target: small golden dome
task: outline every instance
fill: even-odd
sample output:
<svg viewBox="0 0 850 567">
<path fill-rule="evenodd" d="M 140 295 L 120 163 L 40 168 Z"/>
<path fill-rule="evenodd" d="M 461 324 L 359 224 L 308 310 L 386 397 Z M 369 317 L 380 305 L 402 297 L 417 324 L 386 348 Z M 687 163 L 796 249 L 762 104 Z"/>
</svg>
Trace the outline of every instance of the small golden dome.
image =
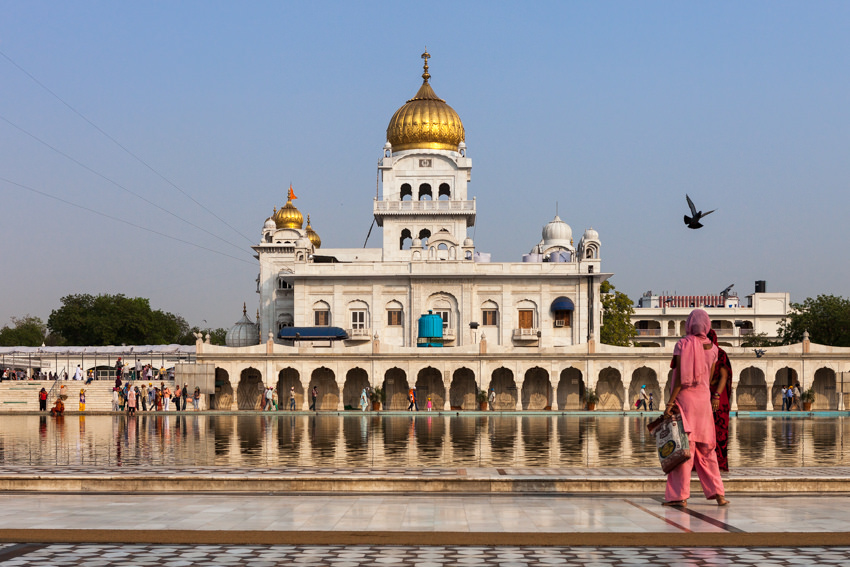
<svg viewBox="0 0 850 567">
<path fill-rule="evenodd" d="M 292 186 L 289 187 L 288 200 L 284 207 L 275 213 L 273 217 L 278 229 L 289 228 L 294 228 L 301 229 L 303 224 L 303 217 L 299 210 L 292 204 L 292 200 L 297 198 L 294 194 Z"/>
<path fill-rule="evenodd" d="M 321 239 L 317 233 L 315 232 L 310 223 L 310 216 L 308 213 L 307 218 L 307 225 L 305 229 L 307 237 L 316 249 L 319 249 L 321 246 Z"/>
<path fill-rule="evenodd" d="M 394 113 L 387 128 L 387 140 L 392 146 L 393 151 L 413 149 L 432 149 L 457 151 L 459 144 L 465 140 L 465 131 L 459 115 L 442 99 L 437 96 L 429 83 L 428 62 L 430 56 L 427 51 L 421 55 L 424 61 L 423 83 L 416 95 Z"/>
</svg>

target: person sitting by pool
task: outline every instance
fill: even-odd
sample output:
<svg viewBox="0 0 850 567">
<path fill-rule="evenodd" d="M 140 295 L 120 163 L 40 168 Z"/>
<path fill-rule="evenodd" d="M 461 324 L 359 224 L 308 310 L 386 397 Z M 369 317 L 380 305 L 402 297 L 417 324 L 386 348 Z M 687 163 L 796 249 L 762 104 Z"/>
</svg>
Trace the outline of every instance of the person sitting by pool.
<svg viewBox="0 0 850 567">
<path fill-rule="evenodd" d="M 52 417 L 60 416 L 64 415 L 65 408 L 64 403 L 61 398 L 57 398 L 53 407 L 50 411 Z"/>
</svg>

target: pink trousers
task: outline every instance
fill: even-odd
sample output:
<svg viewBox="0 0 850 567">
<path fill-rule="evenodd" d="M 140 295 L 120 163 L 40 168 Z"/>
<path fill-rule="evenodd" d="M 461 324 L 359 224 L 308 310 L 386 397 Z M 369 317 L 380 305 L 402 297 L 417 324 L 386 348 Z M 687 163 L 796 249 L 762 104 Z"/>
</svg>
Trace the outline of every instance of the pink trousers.
<svg viewBox="0 0 850 567">
<path fill-rule="evenodd" d="M 712 499 L 719 495 L 724 495 L 724 489 L 714 447 L 704 443 L 695 443 L 691 442 L 692 457 L 667 475 L 667 481 L 664 500 L 671 501 L 687 500 L 690 495 L 691 470 L 695 467 L 706 498 Z"/>
</svg>

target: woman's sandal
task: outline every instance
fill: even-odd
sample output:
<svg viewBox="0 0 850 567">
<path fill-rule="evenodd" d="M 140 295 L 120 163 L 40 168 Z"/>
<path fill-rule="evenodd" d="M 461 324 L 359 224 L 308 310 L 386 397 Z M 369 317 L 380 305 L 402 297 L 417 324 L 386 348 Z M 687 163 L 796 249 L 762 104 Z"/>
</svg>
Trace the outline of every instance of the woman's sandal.
<svg viewBox="0 0 850 567">
<path fill-rule="evenodd" d="M 662 506 L 673 507 L 687 507 L 687 500 L 678 500 L 676 501 L 666 501 L 662 502 Z"/>
<path fill-rule="evenodd" d="M 718 507 L 719 506 L 726 506 L 731 502 L 722 495 L 719 495 L 714 498 L 717 502 Z"/>
</svg>

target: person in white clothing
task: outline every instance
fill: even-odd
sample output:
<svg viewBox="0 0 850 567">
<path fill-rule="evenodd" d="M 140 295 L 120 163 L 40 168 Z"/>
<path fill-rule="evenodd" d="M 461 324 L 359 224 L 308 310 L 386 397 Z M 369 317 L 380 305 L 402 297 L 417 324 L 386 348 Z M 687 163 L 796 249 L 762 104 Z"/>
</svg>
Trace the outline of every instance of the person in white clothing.
<svg viewBox="0 0 850 567">
<path fill-rule="evenodd" d="M 79 364 L 75 371 L 73 378 L 73 380 L 82 380 L 83 378 L 83 373 L 81 368 Z"/>
</svg>

